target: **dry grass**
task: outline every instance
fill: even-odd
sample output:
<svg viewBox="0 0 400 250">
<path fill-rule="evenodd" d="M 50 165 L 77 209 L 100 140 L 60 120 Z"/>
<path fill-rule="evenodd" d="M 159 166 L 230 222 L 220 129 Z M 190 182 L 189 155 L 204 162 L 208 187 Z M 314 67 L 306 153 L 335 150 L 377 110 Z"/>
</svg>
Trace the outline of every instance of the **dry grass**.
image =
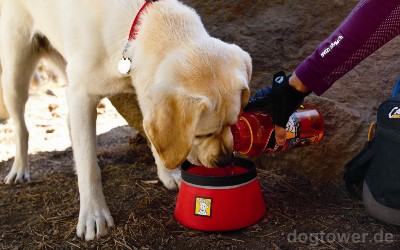
<svg viewBox="0 0 400 250">
<path fill-rule="evenodd" d="M 264 219 L 255 225 L 239 231 L 220 233 L 205 233 L 183 227 L 177 223 L 173 216 L 176 192 L 169 191 L 156 181 L 156 173 L 151 154 L 144 142 L 129 143 L 130 139 L 125 132 L 126 128 L 117 128 L 107 134 L 99 136 L 99 163 L 101 167 L 106 198 L 115 220 L 116 226 L 107 237 L 90 242 L 86 242 L 74 236 L 78 213 L 79 199 L 73 165 L 71 151 L 40 153 L 31 157 L 34 182 L 13 186 L 0 185 L 0 249 L 57 249 L 61 248 L 84 249 L 189 249 L 276 249 L 311 248 L 310 243 L 289 243 L 286 237 L 295 230 L 299 233 L 369 233 L 370 237 L 366 243 L 349 243 L 336 241 L 328 242 L 318 242 L 318 248 L 333 249 L 343 248 L 394 249 L 400 246 L 398 227 L 383 224 L 367 216 L 360 202 L 349 197 L 340 183 L 330 182 L 314 182 L 289 174 L 280 173 L 262 166 L 258 166 L 258 173 L 268 210 Z M 374 234 L 381 232 L 395 234 L 395 242 L 369 242 Z M 0 163 L 2 175 L 10 161 Z"/>
</svg>

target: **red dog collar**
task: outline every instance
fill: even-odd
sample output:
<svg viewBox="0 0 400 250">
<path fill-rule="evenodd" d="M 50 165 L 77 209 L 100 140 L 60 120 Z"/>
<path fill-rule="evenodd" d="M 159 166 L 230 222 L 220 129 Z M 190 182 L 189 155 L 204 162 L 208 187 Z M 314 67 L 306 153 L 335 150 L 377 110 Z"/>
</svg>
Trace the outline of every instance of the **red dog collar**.
<svg viewBox="0 0 400 250">
<path fill-rule="evenodd" d="M 146 0 L 145 2 L 136 15 L 131 27 L 128 39 L 128 41 L 123 52 L 122 58 L 119 63 L 118 66 L 119 72 L 123 75 L 127 75 L 130 73 L 131 65 L 131 59 L 125 56 L 125 52 L 126 52 L 129 46 L 129 43 L 135 39 L 138 33 L 138 29 L 137 28 L 140 24 L 140 16 L 146 8 L 154 2 L 158 1 L 156 0 Z"/>
<path fill-rule="evenodd" d="M 135 39 L 137 35 L 138 31 L 137 30 L 137 26 L 141 25 L 140 24 L 140 16 L 145 9 L 154 2 L 158 1 L 156 0 L 152 0 L 154 1 L 148 0 L 146 0 L 142 7 L 141 8 L 138 12 L 132 24 L 128 39 L 128 41 L 131 41 Z"/>
</svg>

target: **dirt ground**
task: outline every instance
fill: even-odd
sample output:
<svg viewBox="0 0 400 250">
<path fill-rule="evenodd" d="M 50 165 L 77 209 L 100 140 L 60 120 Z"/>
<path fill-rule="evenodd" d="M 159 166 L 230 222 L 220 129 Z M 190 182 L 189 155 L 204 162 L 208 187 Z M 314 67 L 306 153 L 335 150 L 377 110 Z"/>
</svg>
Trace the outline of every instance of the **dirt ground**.
<svg viewBox="0 0 400 250">
<path fill-rule="evenodd" d="M 31 182 L 12 186 L 0 185 L 0 249 L 314 249 L 400 249 L 400 228 L 379 222 L 365 214 L 362 202 L 346 193 L 341 177 L 344 162 L 353 156 L 363 143 L 367 123 L 373 119 L 377 106 L 390 92 L 390 88 L 399 74 L 398 65 L 400 39 L 395 39 L 338 82 L 334 87 L 321 97 L 311 96 L 307 101 L 317 105 L 325 116 L 326 134 L 322 143 L 311 147 L 254 159 L 258 167 L 258 175 L 267 207 L 265 218 L 253 226 L 239 231 L 220 233 L 206 233 L 186 228 L 178 224 L 173 216 L 176 192 L 166 190 L 158 181 L 153 157 L 144 140 L 136 137 L 136 133 L 106 100 L 98 107 L 98 159 L 101 170 L 105 196 L 116 226 L 108 236 L 91 242 L 86 242 L 74 236 L 79 211 L 79 199 L 77 183 L 67 129 L 65 122 L 67 113 L 64 96 L 65 84 L 46 70 L 39 70 L 40 83 L 32 85 L 26 114 L 30 136 L 30 150 Z M 252 85 L 253 91 L 269 81 L 273 73 L 282 69 L 290 71 L 313 50 L 316 45 L 335 28 L 357 2 L 344 0 L 326 1 L 307 0 L 237 1 L 189 1 L 184 1 L 197 9 L 210 33 L 226 41 L 237 43 L 252 54 L 254 66 Z M 4 177 L 11 166 L 14 154 L 13 121 L 0 122 L 0 178 Z M 310 172 L 317 172 L 328 178 L 311 178 Z"/>
</svg>

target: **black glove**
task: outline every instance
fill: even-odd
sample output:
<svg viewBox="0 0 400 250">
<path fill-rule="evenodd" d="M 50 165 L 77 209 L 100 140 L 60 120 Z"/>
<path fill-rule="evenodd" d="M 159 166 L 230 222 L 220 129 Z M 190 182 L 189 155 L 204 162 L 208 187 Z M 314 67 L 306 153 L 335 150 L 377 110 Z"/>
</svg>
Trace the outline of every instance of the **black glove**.
<svg viewBox="0 0 400 250">
<path fill-rule="evenodd" d="M 274 124 L 285 128 L 290 116 L 291 116 L 302 103 L 304 99 L 304 97 L 311 93 L 311 91 L 307 93 L 303 93 L 297 90 L 289 84 L 289 80 L 290 76 L 286 76 L 284 72 L 282 71 L 275 74 L 273 78 L 273 82 L 272 86 L 268 86 L 261 89 L 256 92 L 255 96 L 250 99 L 248 105 L 244 109 L 245 111 L 254 110 L 262 110 L 272 114 L 273 122 Z"/>
</svg>

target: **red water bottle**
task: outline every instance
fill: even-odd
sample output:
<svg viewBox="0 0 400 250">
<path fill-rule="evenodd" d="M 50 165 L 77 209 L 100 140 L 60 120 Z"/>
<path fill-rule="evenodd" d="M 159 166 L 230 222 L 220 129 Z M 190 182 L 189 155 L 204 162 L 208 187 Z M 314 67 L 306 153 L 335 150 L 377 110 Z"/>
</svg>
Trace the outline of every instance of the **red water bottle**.
<svg viewBox="0 0 400 250">
<path fill-rule="evenodd" d="M 315 107 L 315 106 L 304 104 L 290 117 L 286 127 L 286 136 L 287 140 L 282 148 L 276 145 L 274 130 L 274 126 L 272 122 L 272 117 L 269 113 L 263 112 L 242 112 L 239 116 L 238 121 L 235 125 L 231 126 L 231 129 L 234 140 L 234 151 L 249 156 L 258 156 L 265 152 L 270 152 L 283 151 L 288 148 L 297 147 L 318 143 L 322 138 L 324 130 L 324 125 L 323 118 Z"/>
</svg>

